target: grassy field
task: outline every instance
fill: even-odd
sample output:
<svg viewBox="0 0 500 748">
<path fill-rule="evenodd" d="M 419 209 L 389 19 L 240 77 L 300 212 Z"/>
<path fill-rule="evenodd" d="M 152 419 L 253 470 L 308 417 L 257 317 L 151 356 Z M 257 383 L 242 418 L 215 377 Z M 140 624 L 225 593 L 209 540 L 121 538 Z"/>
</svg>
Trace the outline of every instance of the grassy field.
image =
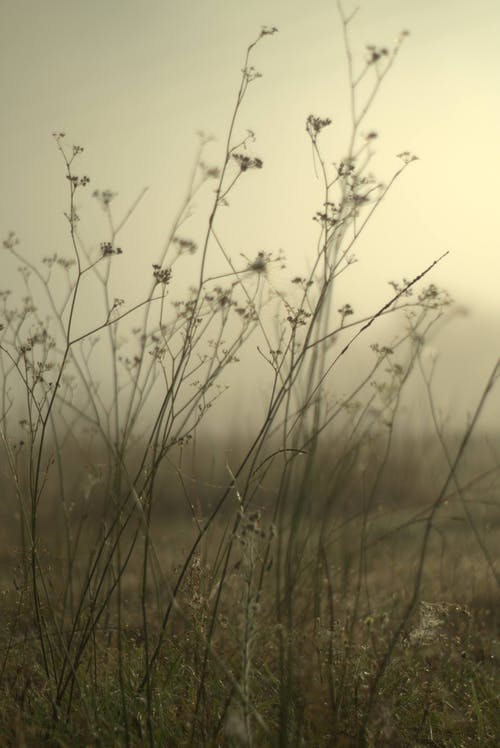
<svg viewBox="0 0 500 748">
<path fill-rule="evenodd" d="M 274 477 L 262 486 L 253 510 L 243 511 L 235 499 L 190 554 L 199 532 L 180 493 L 170 507 L 161 505 L 168 490 L 175 497 L 173 481 L 162 486 L 150 537 L 156 556 L 144 580 L 142 525 L 130 519 L 113 551 L 112 508 L 99 500 L 85 518 L 76 505 L 66 529 L 73 538 L 69 543 L 54 513 L 41 519 L 40 576 L 48 596 L 39 603 L 43 640 L 33 608 L 33 591 L 21 546 L 14 543 L 16 525 L 5 516 L 2 531 L 1 668 L 0 673 L 1 731 L 3 745 L 105 746 L 110 745 L 275 745 L 332 746 L 377 745 L 496 746 L 499 734 L 498 699 L 500 649 L 498 588 L 481 550 L 463 516 L 457 494 L 451 491 L 434 520 L 417 605 L 410 604 L 430 505 L 408 497 L 407 490 L 385 484 L 372 510 L 362 511 L 363 498 L 355 495 L 356 481 L 347 481 L 331 501 L 349 497 L 351 506 L 327 514 L 314 508 L 323 488 L 318 480 L 298 523 L 288 509 L 277 524 L 270 522 Z M 498 547 L 499 523 L 490 480 L 474 481 L 473 519 L 489 549 Z M 189 564 L 171 607 L 172 593 L 187 557 Z M 122 559 L 132 548 L 126 568 Z"/>
</svg>

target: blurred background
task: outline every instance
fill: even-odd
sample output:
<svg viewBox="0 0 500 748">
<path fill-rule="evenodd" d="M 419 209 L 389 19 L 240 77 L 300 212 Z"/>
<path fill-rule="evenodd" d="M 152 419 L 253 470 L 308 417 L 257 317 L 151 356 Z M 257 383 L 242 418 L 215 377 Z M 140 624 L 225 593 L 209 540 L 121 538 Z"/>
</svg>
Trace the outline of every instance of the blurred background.
<svg viewBox="0 0 500 748">
<path fill-rule="evenodd" d="M 50 134 L 64 130 L 67 142 L 85 146 L 76 171 L 91 178 L 87 192 L 80 191 L 81 234 L 91 252 L 107 239 L 104 217 L 92 195 L 94 188 L 118 193 L 113 206 L 118 218 L 126 213 L 143 188 L 149 188 L 119 240 L 124 251 L 114 279 L 114 293 L 131 304 L 150 283 L 151 267 L 161 251 L 186 187 L 201 130 L 214 136 L 204 159 L 214 166 L 220 161 L 246 49 L 263 25 L 276 26 L 280 32 L 260 42 L 252 62 L 263 77 L 252 84 L 236 129 L 243 136 L 248 127 L 257 134 L 251 152 L 263 160 L 264 170 L 250 173 L 235 192 L 218 232 L 235 257 L 282 249 L 287 256 L 287 270 L 270 279 L 277 287 L 311 264 L 318 228 L 311 218 L 321 207 L 321 184 L 317 178 L 305 122 L 309 114 L 333 119 L 323 142 L 326 161 L 339 161 L 345 153 L 349 128 L 349 90 L 339 14 L 334 0 L 184 0 L 105 0 L 54 0 L 42 4 L 35 0 L 3 0 L 0 10 L 0 77 L 2 96 L 0 119 L 0 229 L 3 239 L 11 229 L 21 238 L 20 250 L 32 259 L 52 254 L 71 255 L 66 218 L 67 190 L 63 163 Z M 450 251 L 428 280 L 446 287 L 458 305 L 431 344 L 429 358 L 439 357 L 435 383 L 440 409 L 459 427 L 466 423 L 500 350 L 498 189 L 500 89 L 499 4 L 494 0 L 459 2 L 450 0 L 366 0 L 350 25 L 354 65 L 361 68 L 367 44 L 392 47 L 403 28 L 410 32 L 363 128 L 378 133 L 372 171 L 385 182 L 401 165 L 395 155 L 407 149 L 418 156 L 394 186 L 357 245 L 357 263 L 339 288 L 338 305 L 350 303 L 358 314 L 374 312 L 391 297 L 388 281 L 414 277 L 445 251 Z M 259 366 L 255 352 L 247 361 L 244 403 L 240 391 L 226 394 L 227 407 L 239 406 L 243 423 L 251 418 L 252 399 L 259 390 Z M 210 187 L 182 233 L 199 242 L 206 219 Z M 0 290 L 15 286 L 13 267 L 0 260 Z M 495 429 L 500 408 L 498 392 L 482 424 Z M 359 342 L 348 365 L 362 368 L 367 346 Z M 381 342 L 390 341 L 391 329 L 380 328 Z M 350 14 L 356 4 L 344 0 L 344 11 Z M 178 270 L 189 281 L 189 267 Z"/>
</svg>

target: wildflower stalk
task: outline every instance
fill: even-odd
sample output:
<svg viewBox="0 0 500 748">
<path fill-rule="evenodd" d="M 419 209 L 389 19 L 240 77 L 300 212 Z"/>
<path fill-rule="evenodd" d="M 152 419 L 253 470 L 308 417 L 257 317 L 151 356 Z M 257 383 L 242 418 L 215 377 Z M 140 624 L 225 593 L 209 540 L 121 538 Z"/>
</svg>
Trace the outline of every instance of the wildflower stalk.
<svg viewBox="0 0 500 748">
<path fill-rule="evenodd" d="M 440 490 L 433 503 L 426 519 L 418 557 L 418 564 L 413 583 L 413 587 L 410 600 L 381 660 L 371 684 L 369 696 L 360 726 L 359 733 L 359 740 L 361 745 L 366 745 L 366 732 L 370 716 L 376 701 L 378 687 L 398 643 L 407 627 L 408 623 L 418 604 L 427 554 L 430 536 L 435 517 L 444 500 L 450 485 L 453 481 L 468 444 L 487 401 L 497 381 L 500 377 L 500 357 L 492 369 L 471 419 L 462 437 L 455 456 Z"/>
</svg>

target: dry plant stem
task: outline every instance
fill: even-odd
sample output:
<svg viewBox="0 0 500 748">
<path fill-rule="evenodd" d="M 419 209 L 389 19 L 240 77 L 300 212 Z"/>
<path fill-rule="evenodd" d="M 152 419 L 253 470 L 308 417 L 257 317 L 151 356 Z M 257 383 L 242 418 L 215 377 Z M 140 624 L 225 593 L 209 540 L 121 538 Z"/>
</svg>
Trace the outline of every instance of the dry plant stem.
<svg viewBox="0 0 500 748">
<path fill-rule="evenodd" d="M 223 185 L 228 166 L 235 148 L 232 144 L 236 119 L 249 83 L 248 66 L 250 54 L 257 43 L 264 34 L 261 34 L 247 49 L 240 86 L 235 107 L 232 115 L 226 142 L 226 152 L 212 209 L 209 217 L 207 230 L 203 247 L 198 289 L 195 297 L 194 310 L 186 332 L 184 345 L 182 351 L 180 364 L 176 374 L 172 380 L 172 388 L 185 371 L 191 348 L 191 342 L 194 332 L 194 325 L 197 318 L 201 297 L 202 290 L 205 282 L 204 276 L 210 238 L 214 233 L 213 227 L 216 215 L 221 203 L 221 196 L 227 195 L 228 189 L 223 190 Z M 218 514 L 232 488 L 232 483 L 225 491 L 206 523 L 203 529 L 194 542 L 179 575 L 178 581 L 174 589 L 174 599 L 177 593 L 184 577 L 201 540 Z M 156 423 L 149 439 L 149 445 L 153 446 L 158 453 L 157 461 L 163 456 L 158 450 L 157 432 L 166 407 L 165 398 L 157 418 Z M 172 608 L 170 603 L 165 612 L 162 625 L 162 632 L 166 629 Z M 161 636 L 152 657 L 149 667 L 153 664 L 159 653 L 162 641 Z M 248 460 L 243 460 L 242 470 Z M 254 443 L 258 443 L 261 438 L 257 437 Z M 250 447 L 248 458 L 253 451 Z"/>
<path fill-rule="evenodd" d="M 487 381 L 473 415 L 461 441 L 442 487 L 435 500 L 426 519 L 418 560 L 418 564 L 410 601 L 381 661 L 371 685 L 367 706 L 360 725 L 359 738 L 361 746 L 366 744 L 366 729 L 376 700 L 379 683 L 384 674 L 391 659 L 392 655 L 406 628 L 409 620 L 418 605 L 429 540 L 435 516 L 442 504 L 450 485 L 453 481 L 469 441 L 490 394 L 500 376 L 500 357 L 496 363 Z"/>
<path fill-rule="evenodd" d="M 466 501 L 464 495 L 461 483 L 453 467 L 452 459 L 445 441 L 442 428 L 439 423 L 432 387 L 431 377 L 427 376 L 424 369 L 420 352 L 417 359 L 420 373 L 424 383 L 436 435 L 446 459 L 451 476 L 464 513 L 468 524 L 495 580 L 498 587 L 500 587 L 500 576 L 495 567 L 495 563 L 487 546 L 481 535 Z"/>
<path fill-rule="evenodd" d="M 66 333 L 67 346 L 73 345 L 86 339 L 97 331 L 106 327 L 110 328 L 109 312 L 106 322 L 81 336 L 77 337 L 73 340 L 69 340 L 69 332 Z M 149 310 L 149 303 L 153 300 L 151 296 L 146 301 L 137 305 L 124 314 L 113 320 L 113 324 L 115 324 L 125 317 L 132 311 L 134 311 L 144 303 Z M 114 353 L 116 354 L 116 346 L 115 344 L 116 336 L 112 334 L 111 341 L 111 346 Z M 118 422 L 116 419 L 116 410 L 115 413 L 115 433 L 117 433 L 118 426 Z M 117 389 L 117 381 L 116 374 L 114 379 L 115 383 L 115 393 Z M 119 486 L 115 486 L 115 493 L 119 494 Z M 73 203 L 70 214 L 73 215 Z M 105 276 L 105 282 L 107 281 L 109 276 Z M 42 434 L 42 444 L 44 440 L 44 434 Z M 117 401 L 117 395 L 115 395 L 115 404 Z M 49 413 L 52 405 L 52 402 L 49 406 Z M 74 302 L 72 305 L 72 314 L 74 307 Z M 65 358 L 63 358 L 63 366 L 65 362 Z M 66 354 L 68 353 L 68 347 L 67 347 Z M 72 191 L 72 197 L 73 195 L 73 189 Z M 81 277 L 80 273 L 79 277 Z M 70 319 L 72 319 L 71 315 Z"/>
<path fill-rule="evenodd" d="M 205 142 L 201 141 L 195 161 L 186 194 L 174 221 L 164 249 L 157 262 L 158 266 L 163 266 L 169 249 L 178 230 L 181 226 L 188 212 L 193 199 L 201 186 L 203 182 L 195 185 L 195 180 Z M 133 381 L 133 387 L 129 397 L 129 403 L 125 410 L 124 433 L 123 441 L 130 434 L 140 412 L 140 399 L 136 406 L 136 396 L 139 390 L 139 383 L 145 360 L 145 356 L 141 354 L 139 368 Z M 146 300 L 129 311 L 135 311 L 136 308 L 144 307 L 144 314 L 142 322 L 143 335 L 147 332 L 152 307 L 151 302 L 155 300 L 154 292 L 157 285 L 153 284 Z M 137 205 L 138 200 L 111 236 L 112 244 L 118 231 L 128 219 Z M 108 315 L 111 309 L 108 299 Z M 155 298 L 162 301 L 164 297 L 160 296 Z M 109 206 L 107 211 L 111 221 Z M 103 284 L 106 290 L 105 282 L 100 279 Z M 116 321 L 120 320 L 120 315 Z"/>
<path fill-rule="evenodd" d="M 362 519 L 359 542 L 359 559 L 353 605 L 348 628 L 348 639 L 347 648 L 351 647 L 353 642 L 355 625 L 357 621 L 363 582 L 366 582 L 366 572 L 368 541 L 368 522 L 382 477 L 387 467 L 392 446 L 395 422 L 404 388 L 414 367 L 414 364 L 418 357 L 420 345 L 420 340 L 414 346 L 410 362 L 407 366 L 405 375 L 400 384 L 390 410 L 388 421 L 388 432 L 382 457 L 380 461 L 368 495 L 363 504 Z M 345 685 L 346 667 L 344 667 L 340 680 L 339 691 L 343 691 Z"/>
<path fill-rule="evenodd" d="M 75 312 L 80 282 L 85 271 L 82 267 L 75 234 L 76 214 L 74 197 L 77 185 L 72 175 L 71 168 L 72 159 L 67 158 L 60 144 L 57 145 L 65 161 L 68 179 L 70 184 L 70 207 L 67 215 L 70 226 L 70 235 L 78 268 L 78 272 L 76 280 L 69 296 L 70 302 L 67 325 L 62 322 L 62 311 L 57 310 L 53 297 L 48 286 L 38 271 L 37 275 L 45 288 L 49 299 L 59 321 L 66 342 L 55 383 L 46 405 L 45 414 L 39 409 L 39 419 L 37 423 L 31 425 L 31 433 L 38 436 L 38 446 L 36 454 L 32 453 L 30 461 L 31 472 L 30 481 L 30 491 L 32 499 L 31 512 L 31 524 L 30 533 L 32 538 L 31 545 L 33 594 L 41 646 L 47 673 L 49 675 L 47 660 L 45 653 L 44 631 L 45 627 L 40 612 L 40 599 L 38 589 L 37 558 L 37 509 L 45 483 L 47 472 L 42 475 L 42 457 L 45 447 L 47 425 L 52 421 L 53 409 L 60 385 L 62 374 L 72 346 L 75 341 L 71 341 L 71 333 Z M 27 384 L 27 390 L 36 406 L 34 391 Z M 30 443 L 30 447 L 33 451 L 35 444 L 34 438 Z M 31 413 L 30 402 L 28 402 L 28 412 Z"/>
<path fill-rule="evenodd" d="M 354 76 L 353 61 L 348 30 L 349 25 L 358 11 L 357 7 L 348 17 L 345 13 L 341 1 L 337 0 L 337 6 L 339 15 L 341 19 L 344 43 L 348 68 L 348 73 L 350 88 L 350 95 L 352 132 L 349 153 L 352 153 L 354 146 L 356 137 L 359 127 L 366 116 L 377 94 L 381 84 L 385 76 L 393 65 L 398 52 L 401 41 L 388 57 L 385 67 L 381 71 L 377 65 L 375 66 L 376 78 L 371 91 L 360 111 L 358 109 L 356 95 L 356 89 L 368 71 L 369 67 L 368 62 L 365 66 L 361 74 L 356 78 Z"/>
<path fill-rule="evenodd" d="M 341 350 L 321 376 L 320 380 L 310 394 L 306 405 L 310 403 L 327 377 L 339 360 L 350 348 L 357 339 L 379 318 L 386 312 L 391 310 L 399 299 L 403 296 L 417 283 L 424 277 L 445 257 L 450 253 L 445 252 L 420 273 L 404 286 L 405 287 L 394 296 L 366 321 Z"/>
<path fill-rule="evenodd" d="M 250 710 L 261 728 L 267 732 L 267 726 L 257 710 L 250 704 L 246 700 L 245 694 L 241 687 L 234 678 L 232 674 L 227 668 L 221 658 L 212 650 L 210 637 L 206 637 L 205 656 L 208 658 L 209 651 L 215 662 L 220 666 L 226 677 L 228 677 L 233 685 L 234 692 L 241 700 L 245 710 Z M 160 569 L 161 567 L 154 544 L 150 535 L 150 521 L 145 514 L 140 500 L 132 486 L 132 491 L 135 501 L 135 506 L 142 519 L 144 533 L 147 539 L 149 551 L 154 555 Z M 169 590 L 169 601 L 168 611 L 171 612 L 174 608 L 182 617 L 186 617 L 177 600 L 177 593 L 175 589 L 172 590 L 166 578 L 162 575 L 164 584 Z M 152 677 L 153 669 L 156 658 L 154 652 L 150 659 L 146 661 L 146 671 L 141 682 L 138 690 L 141 691 L 152 682 Z M 97 622 L 104 611 L 104 603 L 100 611 L 97 613 L 95 621 Z M 128 563 L 128 558 L 121 567 L 120 574 L 122 574 Z M 161 634 L 157 644 L 157 650 L 161 647 L 162 640 Z M 198 702 L 201 698 L 200 692 Z M 166 629 L 162 628 L 162 633 Z M 159 651 L 155 653 L 158 656 Z M 125 466 L 122 467 L 126 470 Z"/>
<path fill-rule="evenodd" d="M 324 187 L 324 208 L 330 204 L 330 190 L 339 181 L 341 192 L 341 210 L 345 215 L 338 232 L 338 225 L 334 225 L 331 231 L 325 218 L 323 244 L 317 258 L 323 257 L 324 268 L 323 275 L 324 290 L 327 290 L 324 303 L 319 303 L 317 307 L 320 311 L 318 318 L 319 331 L 318 340 L 324 340 L 333 334 L 326 331 L 331 315 L 334 282 L 340 261 L 348 256 L 349 251 L 397 178 L 407 165 L 403 166 L 393 177 L 363 221 L 359 230 L 356 225 L 356 207 L 351 208 L 346 199 L 345 180 L 340 171 L 334 179 L 329 179 L 325 162 L 318 147 L 317 138 L 318 128 L 312 131 L 308 128 L 311 138 L 314 155 L 319 160 Z M 394 50 L 388 63 L 382 71 L 375 65 L 376 77 L 375 85 L 363 106 L 360 116 L 356 114 L 356 86 L 369 68 L 368 63 L 358 81 L 354 81 L 351 49 L 347 31 L 348 26 L 355 14 L 356 10 L 347 18 L 344 14 L 341 3 L 337 2 L 338 10 L 342 23 L 346 55 L 348 63 L 351 103 L 351 134 L 346 159 L 347 164 L 356 162 L 354 150 L 360 124 L 368 112 L 383 80 L 392 66 L 399 47 Z M 312 384 L 315 380 L 315 372 L 318 367 L 318 380 L 322 380 L 326 359 L 326 351 L 324 347 L 312 356 L 308 380 Z M 346 231 L 351 222 L 353 229 L 353 237 L 342 253 L 340 260 L 336 260 Z M 366 163 L 358 170 L 362 174 L 370 157 L 368 154 Z M 361 148 L 357 156 L 368 146 L 366 142 Z M 330 249 L 333 249 L 332 259 L 328 257 Z M 364 193 L 363 200 L 369 195 L 369 191 Z M 329 124 L 329 119 L 320 125 Z M 318 345 L 316 339 L 311 345 Z M 310 399 L 306 393 L 306 400 Z"/>
<path fill-rule="evenodd" d="M 227 135 L 224 161 L 215 195 L 211 212 L 208 220 L 208 224 L 202 251 L 202 258 L 200 267 L 198 289 L 195 301 L 195 311 L 191 318 L 191 322 L 186 335 L 186 346 L 190 340 L 197 314 L 197 310 L 199 306 L 205 277 L 205 270 L 208 253 L 209 243 L 216 215 L 221 202 L 222 194 L 226 195 L 229 190 L 223 191 L 223 185 L 233 150 L 232 141 L 237 117 L 249 83 L 248 70 L 248 66 L 250 55 L 253 49 L 262 36 L 262 33 L 247 49 L 242 74 L 240 86 L 237 96 L 237 100 L 232 115 Z"/>
<path fill-rule="evenodd" d="M 412 281 L 405 286 L 402 290 L 375 315 L 363 326 L 362 330 L 364 330 L 371 325 L 374 320 L 375 319 L 386 311 L 392 306 L 399 297 L 404 295 L 412 285 L 422 278 L 426 273 L 430 271 L 431 267 L 437 263 L 433 263 L 433 265 L 428 268 L 424 271 Z M 278 393 L 278 397 L 284 398 L 290 395 L 291 390 L 291 386 L 287 386 L 285 392 L 282 390 Z M 259 449 L 257 448 L 253 458 L 253 464 L 255 467 L 255 461 L 258 457 Z M 316 309 L 322 310 L 322 297 L 320 297 L 320 300 Z M 350 342 L 338 356 L 339 357 L 345 353 L 348 348 L 350 344 Z M 228 561 L 229 557 L 226 557 L 224 575 L 227 568 Z M 268 417 L 271 416 L 270 420 L 272 420 L 271 409 L 268 413 Z M 289 617 L 289 626 L 291 629 L 292 622 Z M 212 620 L 216 619 L 215 618 L 215 611 L 213 614 Z M 250 470 L 250 475 L 252 475 L 254 471 Z M 312 328 L 312 323 L 309 329 L 310 331 Z M 296 365 L 296 361 L 292 366 Z M 287 419 L 285 416 L 285 423 Z M 358 336 L 356 335 L 353 340 Z M 287 385 L 291 385 L 288 382 Z M 316 425 L 317 427 L 318 423 L 317 421 Z M 291 547 L 289 544 L 289 548 Z"/>
</svg>

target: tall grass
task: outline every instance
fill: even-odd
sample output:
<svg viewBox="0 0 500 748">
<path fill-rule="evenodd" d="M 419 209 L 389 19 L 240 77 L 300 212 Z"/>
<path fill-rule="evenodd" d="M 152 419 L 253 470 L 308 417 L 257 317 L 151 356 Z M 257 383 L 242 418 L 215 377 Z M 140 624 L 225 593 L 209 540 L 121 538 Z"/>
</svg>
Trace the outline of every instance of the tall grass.
<svg viewBox="0 0 500 748">
<path fill-rule="evenodd" d="M 336 160 L 322 149 L 322 133 L 333 124 L 328 117 L 308 115 L 305 128 L 324 195 L 315 217 L 319 235 L 310 255 L 308 274 L 290 278 L 286 294 L 273 280 L 272 265 L 286 278 L 283 253 L 263 251 L 244 261 L 223 242 L 224 209 L 242 181 L 265 166 L 253 150 L 254 134 L 241 128 L 241 107 L 260 75 L 252 63 L 261 43 L 270 43 L 277 29 L 265 27 L 247 50 L 220 166 L 206 165 L 208 140 L 202 135 L 188 187 L 165 246 L 152 266 L 144 299 L 130 306 L 112 294 L 125 244 L 121 238 L 143 195 L 117 220 L 111 190 L 92 192 L 108 220 L 109 236 L 92 250 L 79 234 L 80 198 L 91 181 L 82 173 L 83 148 L 54 133 L 68 188 L 67 220 L 70 257 L 52 254 L 36 265 L 13 232 L 4 240 L 2 265 L 20 269 L 21 300 L 3 290 L 0 326 L 2 480 L 6 503 L 1 642 L 2 734 L 7 745 L 495 745 L 493 591 L 499 580 L 493 553 L 491 504 L 499 486 L 495 465 L 463 478 L 461 472 L 476 424 L 499 375 L 499 363 L 487 380 L 476 411 L 453 452 L 440 424 L 422 351 L 429 331 L 442 319 L 452 301 L 428 279 L 440 256 L 414 278 L 392 283 L 388 301 L 365 318 L 357 318 L 350 303 L 338 307 L 338 285 L 355 261 L 354 250 L 370 219 L 415 157 L 406 151 L 388 184 L 379 183 L 369 172 L 376 132 L 363 130 L 369 111 L 400 50 L 405 31 L 392 49 L 370 45 L 358 67 L 348 35 L 354 18 L 339 8 L 351 94 L 349 144 Z M 212 473 L 188 467 L 208 446 L 198 434 L 209 409 L 219 407 L 225 419 L 222 373 L 236 368 L 250 341 L 266 363 L 264 416 L 238 439 L 233 460 L 215 447 Z M 407 451 L 395 458 L 401 403 L 411 378 L 421 372 L 442 455 L 441 462 Z M 398 315 L 402 331 L 387 343 L 372 343 L 373 363 L 345 397 L 335 393 L 335 374 L 353 345 L 359 346 L 386 315 Z M 182 233 L 197 196 L 212 189 L 203 240 L 197 243 Z M 447 585 L 453 599 L 422 601 L 422 594 L 443 595 L 435 576 L 468 559 L 471 565 L 468 583 Z M 176 282 L 189 262 L 192 286 L 178 301 Z M 462 555 L 446 546 L 448 536 L 463 543 Z"/>
</svg>

